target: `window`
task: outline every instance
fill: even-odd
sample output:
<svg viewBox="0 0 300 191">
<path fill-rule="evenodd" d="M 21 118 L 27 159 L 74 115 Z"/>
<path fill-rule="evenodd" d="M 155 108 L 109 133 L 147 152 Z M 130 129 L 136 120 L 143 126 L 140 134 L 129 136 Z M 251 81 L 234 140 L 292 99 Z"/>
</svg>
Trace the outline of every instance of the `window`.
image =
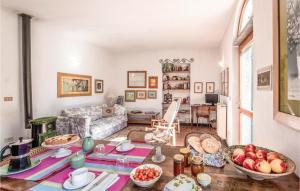
<svg viewBox="0 0 300 191">
<path fill-rule="evenodd" d="M 248 23 L 252 20 L 253 14 L 253 0 L 245 0 L 245 2 L 242 9 L 239 20 L 238 34 L 239 34 L 244 30 Z"/>
<path fill-rule="evenodd" d="M 239 110 L 238 114 L 239 128 L 239 144 L 249 144 L 253 142 L 253 129 L 252 125 L 253 115 L 253 83 L 252 85 L 253 79 L 253 28 L 249 25 L 251 27 L 247 27 L 250 22 L 252 22 L 253 12 L 253 0 L 245 0 L 242 8 L 239 20 L 237 33 L 238 35 L 239 56 L 239 61 L 238 65 L 239 69 L 239 82 L 238 80 L 239 86 L 238 90 L 239 100 Z"/>
</svg>

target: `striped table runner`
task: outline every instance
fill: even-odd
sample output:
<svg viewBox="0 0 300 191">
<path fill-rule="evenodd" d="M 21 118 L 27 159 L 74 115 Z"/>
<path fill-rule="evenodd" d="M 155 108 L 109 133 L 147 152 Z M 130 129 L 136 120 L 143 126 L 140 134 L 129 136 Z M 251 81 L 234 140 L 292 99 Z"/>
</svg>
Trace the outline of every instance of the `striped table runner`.
<svg viewBox="0 0 300 191">
<path fill-rule="evenodd" d="M 122 189 L 130 179 L 130 173 L 138 164 L 129 163 L 130 161 L 142 163 L 145 159 L 151 152 L 154 147 L 150 145 L 146 144 L 138 143 L 132 143 L 136 146 L 134 149 L 128 152 L 124 153 L 119 153 L 115 150 L 110 154 L 106 156 L 97 154 L 90 154 L 86 159 L 85 166 L 89 171 L 93 172 L 97 175 L 101 174 L 104 171 L 117 173 L 120 178 L 117 182 L 108 189 L 108 191 L 118 191 Z M 74 170 L 70 166 L 59 173 L 51 177 L 30 189 L 30 191 L 41 191 L 39 190 L 48 191 L 60 191 L 64 190 L 63 185 L 64 181 L 68 179 L 68 174 Z M 126 155 L 129 162 L 122 165 L 116 165 L 116 160 L 118 157 Z M 109 151 L 114 148 L 117 143 L 111 143 L 105 146 L 105 150 Z M 101 160 L 106 158 L 108 160 Z M 94 160 L 99 158 L 100 160 Z"/>
<path fill-rule="evenodd" d="M 8 177 L 27 180 L 36 181 L 40 180 L 50 175 L 55 172 L 68 166 L 69 166 L 69 162 L 71 157 L 75 155 L 76 152 L 81 150 L 81 147 L 77 147 L 73 146 L 69 148 L 72 152 L 72 155 L 62 158 L 52 158 L 51 155 L 53 155 L 55 151 L 53 150 L 49 150 L 33 157 L 32 158 L 41 160 L 41 163 L 36 167 L 27 171 L 17 174 L 8 176 Z M 4 166 L 0 168 L 8 168 Z"/>
</svg>

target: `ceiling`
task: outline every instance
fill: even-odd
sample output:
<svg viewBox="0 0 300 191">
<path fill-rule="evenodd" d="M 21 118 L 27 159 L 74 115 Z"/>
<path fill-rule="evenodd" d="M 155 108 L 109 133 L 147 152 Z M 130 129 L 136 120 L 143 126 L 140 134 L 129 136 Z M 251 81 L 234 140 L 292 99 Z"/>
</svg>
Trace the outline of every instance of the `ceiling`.
<svg viewBox="0 0 300 191">
<path fill-rule="evenodd" d="M 151 49 L 174 48 L 191 48 L 218 47 L 220 44 L 235 7 L 237 0 L 1 0 L 3 6 L 18 12 L 23 12 L 32 15 L 38 21 L 48 23 L 68 31 L 74 35 L 85 39 L 102 47 L 115 51 L 119 51 L 131 49 Z"/>
</svg>

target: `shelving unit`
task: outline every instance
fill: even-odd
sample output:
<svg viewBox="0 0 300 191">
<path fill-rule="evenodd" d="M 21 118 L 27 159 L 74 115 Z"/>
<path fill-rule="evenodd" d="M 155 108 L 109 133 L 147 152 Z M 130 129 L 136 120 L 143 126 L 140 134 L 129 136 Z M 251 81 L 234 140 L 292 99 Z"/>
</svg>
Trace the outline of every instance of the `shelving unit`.
<svg viewBox="0 0 300 191">
<path fill-rule="evenodd" d="M 171 59 L 159 60 L 162 65 L 163 83 L 163 94 L 162 113 L 164 114 L 168 108 L 171 102 L 175 99 L 181 99 L 182 102 L 178 113 L 177 118 L 183 123 L 190 123 L 190 117 L 191 113 L 190 108 L 190 74 L 191 64 L 194 60 L 193 58 L 189 59 L 182 58 L 184 59 L 177 59 L 169 60 Z"/>
</svg>

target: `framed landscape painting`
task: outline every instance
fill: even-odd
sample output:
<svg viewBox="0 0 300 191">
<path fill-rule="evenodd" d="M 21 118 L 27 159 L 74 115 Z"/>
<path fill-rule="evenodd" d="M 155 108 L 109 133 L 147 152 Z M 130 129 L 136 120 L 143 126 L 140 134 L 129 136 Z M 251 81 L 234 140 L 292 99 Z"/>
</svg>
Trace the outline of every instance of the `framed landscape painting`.
<svg viewBox="0 0 300 191">
<path fill-rule="evenodd" d="M 136 90 L 136 99 L 146 99 L 147 94 L 146 96 L 146 90 Z"/>
<path fill-rule="evenodd" d="M 155 90 L 148 90 L 148 99 L 157 99 L 157 91 Z"/>
<path fill-rule="evenodd" d="M 278 0 L 274 1 L 273 14 L 273 62 L 273 106 L 273 115 L 275 120 L 284 125 L 281 127 L 290 127 L 300 132 L 300 56 L 300 21 L 299 23 L 300 15 L 300 0 Z"/>
<path fill-rule="evenodd" d="M 300 0 L 279 0 L 279 65 L 279 111 L 288 114 L 298 117 L 300 117 Z"/>
<path fill-rule="evenodd" d="M 272 66 L 270 66 L 262 68 L 257 71 L 257 89 L 260 90 L 271 90 L 272 88 Z"/>
<path fill-rule="evenodd" d="M 135 90 L 125 90 L 125 102 L 135 102 L 136 100 L 136 94 Z"/>
<path fill-rule="evenodd" d="M 62 73 L 58 72 L 57 75 L 57 96 L 59 97 L 63 97 L 82 96 L 91 96 L 92 92 L 91 88 L 92 78 L 91 76 L 85 75 L 74 74 Z"/>
<path fill-rule="evenodd" d="M 145 71 L 128 71 L 127 74 L 127 87 L 130 88 L 146 88 L 147 82 L 147 72 Z"/>
</svg>

